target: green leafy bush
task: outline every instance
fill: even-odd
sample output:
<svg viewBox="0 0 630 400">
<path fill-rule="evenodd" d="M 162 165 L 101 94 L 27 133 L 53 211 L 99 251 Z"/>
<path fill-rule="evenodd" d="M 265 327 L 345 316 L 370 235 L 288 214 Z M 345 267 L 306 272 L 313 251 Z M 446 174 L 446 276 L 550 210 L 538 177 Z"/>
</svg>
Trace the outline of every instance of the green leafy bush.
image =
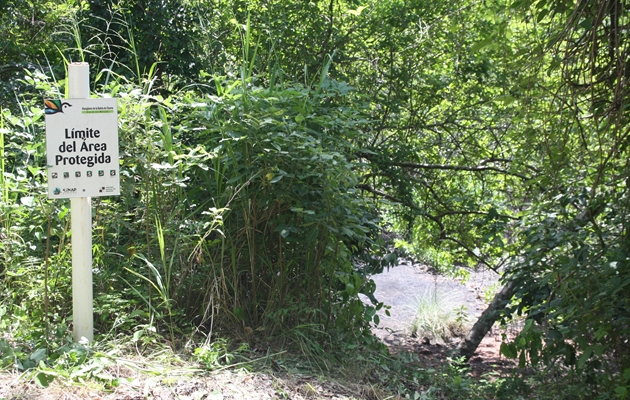
<svg viewBox="0 0 630 400">
<path fill-rule="evenodd" d="M 369 203 L 355 190 L 357 167 L 353 153 L 366 121 L 357 104 L 361 101 L 346 84 L 328 80 L 324 72 L 318 85 L 311 89 L 296 84 L 261 88 L 246 80 L 216 79 L 216 95 L 184 90 L 165 98 L 153 92 L 156 77 L 149 74 L 133 81 L 106 71 L 95 76 L 94 86 L 105 95 L 119 97 L 119 126 L 121 165 L 121 197 L 93 198 L 94 217 L 93 240 L 96 329 L 101 335 L 135 331 L 137 326 L 153 324 L 174 343 L 177 337 L 196 328 L 210 334 L 219 328 L 236 331 L 248 340 L 261 335 L 272 337 L 288 328 L 314 324 L 310 332 L 342 332 L 348 339 L 365 330 L 378 317 L 359 300 L 358 292 L 373 293 L 374 287 L 351 262 L 352 254 L 362 250 L 378 227 Z M 2 110 L 2 166 L 4 170 L 1 227 L 4 266 L 2 288 L 13 315 L 23 315 L 24 333 L 41 339 L 50 338 L 48 322 L 58 326 L 70 318 L 70 257 L 68 201 L 49 201 L 45 195 L 44 119 L 39 97 L 63 97 L 65 81 L 39 73 L 27 75 L 24 82 L 40 94 L 24 96 L 19 104 L 22 116 L 14 116 L 9 110 Z"/>
<path fill-rule="evenodd" d="M 204 263 L 224 267 L 211 270 L 208 287 L 217 287 L 220 308 L 245 327 L 283 327 L 315 322 L 329 328 L 337 324 L 348 328 L 354 324 L 365 325 L 364 308 L 357 296 L 366 283 L 350 262 L 349 244 L 365 242 L 377 221 L 370 217 L 366 203 L 354 187 L 357 181 L 352 160 L 353 140 L 360 136 L 364 117 L 345 98 L 352 95 L 347 85 L 327 80 L 314 90 L 295 85 L 267 88 L 256 87 L 249 82 L 224 82 L 217 84 L 218 96 L 209 96 L 204 105 L 182 123 L 188 141 L 202 144 L 205 151 L 212 154 L 211 168 L 197 168 L 187 197 L 196 203 L 211 198 L 213 205 L 229 208 L 223 217 L 222 234 L 206 238 L 206 243 L 220 243 L 220 251 L 209 251 L 205 244 L 199 248 Z"/>
<path fill-rule="evenodd" d="M 629 383 L 623 372 L 629 369 L 628 344 L 630 337 L 630 315 L 626 312 L 630 306 L 630 272 L 628 259 L 627 216 L 616 207 L 627 206 L 627 188 L 623 185 L 602 190 L 596 200 L 585 190 L 566 190 L 566 194 L 558 196 L 553 202 L 540 202 L 537 216 L 525 221 L 526 226 L 522 233 L 526 243 L 525 257 L 510 270 L 510 277 L 517 282 L 516 301 L 509 311 L 528 316 L 525 326 L 512 343 L 503 345 L 503 354 L 519 359 L 520 365 L 533 364 L 553 365 L 560 361 L 591 383 L 599 382 L 600 387 L 594 386 L 593 391 L 622 390 Z M 599 204 L 597 211 L 582 210 L 581 204 L 595 204 Z"/>
</svg>

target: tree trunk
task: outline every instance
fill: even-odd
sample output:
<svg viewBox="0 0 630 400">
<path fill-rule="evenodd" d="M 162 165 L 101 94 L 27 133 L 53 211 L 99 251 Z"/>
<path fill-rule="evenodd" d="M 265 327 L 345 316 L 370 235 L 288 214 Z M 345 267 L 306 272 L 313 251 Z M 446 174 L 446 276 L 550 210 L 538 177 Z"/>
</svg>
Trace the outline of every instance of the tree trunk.
<svg viewBox="0 0 630 400">
<path fill-rule="evenodd" d="M 500 315 L 500 311 L 503 310 L 513 296 L 515 283 L 510 280 L 495 296 L 486 309 L 479 318 L 465 338 L 457 347 L 454 352 L 454 357 L 464 357 L 466 362 L 470 359 L 483 339 L 489 331 L 494 323 Z"/>
</svg>

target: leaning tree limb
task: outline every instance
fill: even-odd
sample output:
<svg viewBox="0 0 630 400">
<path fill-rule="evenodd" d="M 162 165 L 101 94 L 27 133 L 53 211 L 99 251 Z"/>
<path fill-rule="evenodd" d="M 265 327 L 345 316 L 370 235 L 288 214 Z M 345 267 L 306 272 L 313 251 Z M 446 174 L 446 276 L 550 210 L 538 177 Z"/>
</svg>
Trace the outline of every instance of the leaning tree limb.
<svg viewBox="0 0 630 400">
<path fill-rule="evenodd" d="M 452 354 L 456 357 L 463 357 L 466 362 L 472 357 L 480 343 L 500 316 L 501 312 L 509 302 L 514 294 L 515 285 L 515 281 L 509 281 L 495 296 L 487 308 L 482 314 L 464 339 L 459 344 Z"/>
<path fill-rule="evenodd" d="M 462 342 L 459 343 L 453 354 L 456 357 L 463 357 L 467 362 L 473 355 L 480 343 L 489 331 L 494 323 L 499 317 L 513 296 L 517 285 L 516 281 L 508 281 L 498 294 L 497 293 L 487 308 L 482 314 Z M 586 207 L 575 217 L 573 226 L 570 229 L 575 231 L 582 228 L 589 222 L 595 225 L 595 218 L 602 213 L 605 208 L 603 204 L 599 204 L 593 207 Z M 552 250 L 551 247 L 548 251 Z"/>
</svg>

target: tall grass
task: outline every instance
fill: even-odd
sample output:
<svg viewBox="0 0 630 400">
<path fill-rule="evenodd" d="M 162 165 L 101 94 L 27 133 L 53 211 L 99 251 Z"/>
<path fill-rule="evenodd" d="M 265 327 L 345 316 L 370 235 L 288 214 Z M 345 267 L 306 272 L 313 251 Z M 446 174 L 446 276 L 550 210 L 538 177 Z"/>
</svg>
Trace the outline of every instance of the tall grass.
<svg viewBox="0 0 630 400">
<path fill-rule="evenodd" d="M 9 233 L 11 225 L 10 218 L 10 214 L 8 210 L 10 204 L 9 199 L 9 188 L 5 150 L 5 135 L 10 132 L 9 129 L 5 128 L 5 110 L 0 107 L 0 248 L 5 255 L 8 249 L 7 249 L 3 242 L 7 237 Z M 0 257 L 5 263 L 8 261 L 6 257 Z M 0 269 L 0 274 L 4 274 L 4 267 Z"/>
<path fill-rule="evenodd" d="M 95 216 L 94 247 L 95 318 L 96 334 L 111 335 L 113 331 L 140 332 L 150 326 L 173 343 L 184 334 L 203 333 L 209 339 L 226 332 L 248 341 L 261 336 L 273 339 L 292 331 L 289 340 L 298 349 L 309 348 L 311 356 L 321 356 L 334 344 L 333 333 L 365 331 L 372 320 L 357 295 L 367 283 L 352 265 L 349 243 L 362 243 L 377 224 L 367 210 L 368 204 L 356 191 L 351 139 L 357 137 L 362 114 L 346 102 L 347 88 L 327 79 L 330 57 L 312 88 L 276 81 L 273 88 L 257 86 L 255 64 L 259 45 L 248 22 L 243 33 L 243 61 L 236 79 L 215 76 L 211 85 L 186 87 L 185 91 L 168 87 L 155 64 L 145 72 L 141 70 L 128 20 L 113 14 L 111 18 L 122 28 L 115 32 L 100 31 L 86 44 L 82 53 L 88 60 L 97 57 L 93 64 L 107 67 L 94 74 L 91 87 L 103 96 L 118 96 L 121 167 L 121 197 L 93 198 Z M 50 271 L 69 270 L 66 248 L 67 210 L 42 197 L 42 205 L 23 221 L 40 227 L 41 238 L 46 238 L 49 267 L 41 280 L 34 269 L 18 279 L 36 283 L 34 287 L 16 286 L 11 289 L 31 308 L 22 310 L 35 322 L 35 315 L 48 314 L 52 325 L 68 319 L 69 278 L 56 276 Z M 45 96 L 55 97 L 63 91 L 64 77 L 41 75 L 32 80 L 32 87 L 48 87 Z M 40 153 L 30 166 L 38 186 L 29 188 L 43 195 L 45 165 Z M 126 65 L 121 64 L 106 35 L 115 35 L 130 47 L 124 51 L 131 56 Z M 31 136 L 43 131 L 43 121 L 36 116 L 25 128 Z M 50 303 L 44 308 L 33 304 L 38 292 L 50 294 Z M 3 174 L 3 203 L 17 202 L 7 191 Z M 7 127 L 3 118 L 0 133 L 16 130 L 15 124 Z M 18 272 L 20 259 L 15 258 L 7 268 Z M 61 284 L 66 286 L 63 292 L 53 293 Z M 25 116 L 31 105 L 24 103 Z M 213 93 L 200 92 L 212 87 Z M 321 338 L 326 345 L 315 345 Z M 4 155 L 0 167 L 6 168 Z M 346 338 L 362 336 L 349 333 Z"/>
<path fill-rule="evenodd" d="M 9 188 L 5 176 L 6 169 L 5 144 L 5 134 L 9 132 L 5 127 L 4 119 L 5 119 L 4 113 L 5 113 L 3 108 L 0 108 L 0 186 L 2 203 L 3 205 L 8 204 L 9 197 L 8 196 Z M 0 224 L 4 221 L 0 220 Z"/>
</svg>

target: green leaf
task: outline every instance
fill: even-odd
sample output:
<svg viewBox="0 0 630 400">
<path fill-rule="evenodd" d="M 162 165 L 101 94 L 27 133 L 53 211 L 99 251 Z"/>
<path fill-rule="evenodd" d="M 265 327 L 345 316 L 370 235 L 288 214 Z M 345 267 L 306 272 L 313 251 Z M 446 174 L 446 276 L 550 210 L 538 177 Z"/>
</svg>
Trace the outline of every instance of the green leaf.
<svg viewBox="0 0 630 400">
<path fill-rule="evenodd" d="M 562 339 L 563 335 L 562 334 L 559 330 L 553 329 L 551 329 L 548 333 L 548 337 L 551 339 L 555 340 L 559 340 Z"/>
<path fill-rule="evenodd" d="M 593 26 L 593 22 L 592 17 L 589 17 L 579 23 L 579 26 L 585 29 L 586 30 L 592 30 Z"/>
<path fill-rule="evenodd" d="M 351 294 L 349 295 L 354 295 L 355 293 L 355 286 L 351 283 L 347 283 L 346 286 L 346 293 Z"/>
<path fill-rule="evenodd" d="M 135 332 L 134 333 L 132 337 L 132 342 L 137 342 L 143 335 L 144 337 L 144 329 L 141 329 Z"/>
<path fill-rule="evenodd" d="M 549 10 L 547 9 L 542 9 L 538 14 L 536 20 L 539 24 L 549 13 Z"/>
<path fill-rule="evenodd" d="M 518 364 L 520 368 L 524 368 L 526 364 L 526 356 L 525 351 L 521 351 L 519 355 L 519 364 Z"/>
<path fill-rule="evenodd" d="M 54 375 L 48 374 L 43 372 L 39 372 L 34 378 L 35 382 L 41 386 L 45 388 L 49 386 L 52 381 L 54 381 L 55 377 Z"/>
<path fill-rule="evenodd" d="M 42 361 L 46 359 L 47 353 L 47 352 L 45 348 L 39 348 L 32 353 L 29 358 L 38 364 Z"/>
<path fill-rule="evenodd" d="M 603 352 L 604 354 L 605 347 L 601 344 L 597 344 L 592 346 L 593 352 L 594 355 L 595 353 L 595 356 L 602 356 Z"/>
<path fill-rule="evenodd" d="M 487 39 L 485 39 L 481 41 L 476 43 L 471 47 L 470 51 L 474 53 L 493 44 L 494 40 L 491 38 Z"/>
<path fill-rule="evenodd" d="M 276 183 L 283 179 L 284 175 L 280 174 L 276 175 L 270 180 L 270 183 Z"/>
<path fill-rule="evenodd" d="M 503 95 L 495 97 L 495 101 L 497 101 L 501 102 L 506 105 L 512 104 L 513 103 L 517 100 L 515 97 L 508 95 Z"/>
<path fill-rule="evenodd" d="M 577 367 L 579 368 L 583 367 L 583 366 L 593 353 L 593 349 L 590 345 L 583 353 L 579 358 L 577 363 Z"/>
<path fill-rule="evenodd" d="M 504 355 L 508 358 L 512 359 L 516 358 L 517 354 L 516 347 L 513 343 L 501 343 L 500 350 L 500 354 Z"/>
<path fill-rule="evenodd" d="M 350 14 L 355 16 L 359 16 L 366 7 L 364 6 L 360 6 L 355 10 L 350 9 L 350 10 L 346 11 Z"/>
<path fill-rule="evenodd" d="M 355 235 L 355 233 L 351 230 L 345 227 L 342 227 L 342 232 L 349 237 L 354 237 Z"/>
</svg>

